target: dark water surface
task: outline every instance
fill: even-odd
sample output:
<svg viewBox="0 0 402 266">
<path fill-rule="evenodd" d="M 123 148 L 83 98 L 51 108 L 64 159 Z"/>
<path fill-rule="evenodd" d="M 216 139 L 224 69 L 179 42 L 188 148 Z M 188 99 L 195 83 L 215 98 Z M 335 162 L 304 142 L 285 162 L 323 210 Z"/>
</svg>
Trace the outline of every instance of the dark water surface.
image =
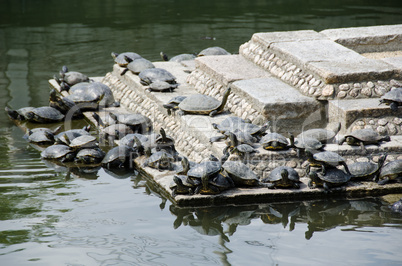
<svg viewBox="0 0 402 266">
<path fill-rule="evenodd" d="M 40 153 L 23 139 L 23 131 L 7 118 L 4 112 L 0 112 L 0 265 L 265 265 L 324 265 L 401 265 L 402 217 L 391 213 L 388 202 L 399 199 L 371 198 L 356 200 L 335 200 L 211 208 L 179 209 L 153 191 L 151 185 L 133 173 L 117 177 L 101 169 L 93 174 L 69 173 L 63 168 L 45 164 L 40 158 Z M 13 1 L 0 0 L 0 106 L 2 111 L 6 105 L 13 108 L 47 105 L 49 91 L 48 80 L 65 65 L 72 69 L 93 76 L 103 76 L 112 69 L 111 52 L 135 51 L 151 61 L 160 60 L 158 52 L 163 51 L 170 55 L 198 52 L 208 46 L 221 46 L 233 53 L 256 32 L 314 29 L 318 31 L 329 28 L 402 24 L 402 3 L 398 1 L 219 1 L 212 0 L 196 1 L 165 0 L 137 1 L 94 1 Z"/>
</svg>

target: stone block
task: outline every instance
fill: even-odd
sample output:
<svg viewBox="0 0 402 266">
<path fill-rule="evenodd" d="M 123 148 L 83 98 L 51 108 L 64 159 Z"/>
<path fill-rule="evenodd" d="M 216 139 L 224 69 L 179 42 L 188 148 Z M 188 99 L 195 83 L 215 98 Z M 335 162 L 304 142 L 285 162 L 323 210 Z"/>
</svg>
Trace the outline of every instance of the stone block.
<svg viewBox="0 0 402 266">
<path fill-rule="evenodd" d="M 275 43 L 288 42 L 296 42 L 312 40 L 322 40 L 329 39 L 324 35 L 320 34 L 313 30 L 302 30 L 298 31 L 292 31 L 276 32 L 260 33 L 256 33 L 252 35 L 252 40 L 260 45 L 264 48 L 269 48 L 271 44 Z"/>
</svg>

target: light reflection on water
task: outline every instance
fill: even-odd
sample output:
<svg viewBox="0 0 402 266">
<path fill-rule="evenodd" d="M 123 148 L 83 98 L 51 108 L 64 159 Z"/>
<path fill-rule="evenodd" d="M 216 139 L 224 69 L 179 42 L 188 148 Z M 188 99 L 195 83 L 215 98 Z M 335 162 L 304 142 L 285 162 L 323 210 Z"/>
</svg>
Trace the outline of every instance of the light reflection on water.
<svg viewBox="0 0 402 266">
<path fill-rule="evenodd" d="M 361 200 L 332 200 L 210 208 L 178 208 L 156 193 L 147 181 L 133 173 L 118 176 L 101 169 L 92 173 L 67 172 L 66 168 L 50 165 L 39 159 L 39 153 L 22 138 L 24 132 L 9 121 L 4 112 L 0 112 L 0 259 L 3 265 L 24 265 L 28 264 L 49 265 L 226 265 L 307 264 L 365 265 L 396 264 L 401 262 L 400 247 L 402 217 L 389 211 L 389 202 L 380 197 Z M 210 46 L 221 46 L 233 53 L 256 32 L 308 29 L 320 30 L 331 28 L 402 23 L 401 16 L 402 9 L 398 1 L 379 3 L 375 1 L 339 1 L 335 3 L 312 1 L 301 4 L 297 1 L 195 1 L 191 2 L 175 1 L 88 1 L 58 1 L 56 5 L 49 1 L 1 1 L 0 6 L 0 107 L 42 106 L 48 103 L 48 79 L 58 72 L 63 65 L 91 76 L 102 76 L 113 68 L 110 52 L 136 51 L 149 60 L 160 60 L 158 52 L 163 51 L 172 56 L 181 53 L 194 53 Z"/>
</svg>

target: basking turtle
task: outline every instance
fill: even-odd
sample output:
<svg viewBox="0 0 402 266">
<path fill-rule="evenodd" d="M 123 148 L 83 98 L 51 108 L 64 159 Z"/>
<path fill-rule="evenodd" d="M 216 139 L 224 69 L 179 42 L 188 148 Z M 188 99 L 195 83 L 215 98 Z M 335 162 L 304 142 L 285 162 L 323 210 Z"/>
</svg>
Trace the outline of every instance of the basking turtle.
<svg viewBox="0 0 402 266">
<path fill-rule="evenodd" d="M 402 213 L 402 199 L 401 199 L 398 201 L 393 204 L 392 203 L 391 210 L 393 212 L 395 212 Z"/>
<path fill-rule="evenodd" d="M 172 197 L 174 197 L 178 194 L 193 195 L 196 188 L 196 187 L 200 185 L 199 181 L 190 179 L 188 176 L 184 175 L 177 175 L 177 174 L 173 176 L 173 180 L 170 185 L 170 189 L 172 190 Z"/>
<path fill-rule="evenodd" d="M 167 109 L 168 114 L 170 115 L 172 114 L 172 110 L 175 111 L 179 109 L 178 106 L 187 96 L 176 96 L 171 99 L 165 104 L 163 104 L 163 107 Z"/>
<path fill-rule="evenodd" d="M 140 72 L 138 76 L 139 76 L 141 84 L 146 86 L 149 85 L 157 80 L 166 82 L 172 84 L 176 84 L 176 77 L 174 76 L 168 71 L 164 69 L 160 68 L 149 68 L 151 69 L 146 69 Z"/>
<path fill-rule="evenodd" d="M 382 167 L 381 171 L 380 171 L 378 184 L 383 185 L 396 180 L 401 177 L 402 177 L 402 160 L 395 160 L 388 163 Z"/>
<path fill-rule="evenodd" d="M 147 90 L 149 91 L 160 92 L 171 92 L 179 86 L 179 84 L 172 84 L 165 81 L 156 80 L 150 84 Z"/>
<path fill-rule="evenodd" d="M 225 170 L 221 170 L 220 172 L 211 179 L 209 179 L 209 185 L 215 187 L 221 192 L 228 189 L 235 187 L 235 183 L 234 182 L 227 172 Z"/>
<path fill-rule="evenodd" d="M 289 148 L 289 142 L 286 137 L 278 133 L 272 132 L 274 133 L 269 133 L 263 136 L 259 141 L 263 148 L 267 150 L 284 150 Z"/>
<path fill-rule="evenodd" d="M 124 145 L 136 147 L 136 142 L 135 138 L 136 138 L 140 141 L 141 145 L 145 146 L 149 139 L 148 138 L 148 137 L 142 134 L 136 133 L 131 133 L 133 134 L 128 134 L 119 140 L 119 145 Z"/>
<path fill-rule="evenodd" d="M 220 47 L 214 46 L 216 47 L 210 47 L 203 50 L 197 55 L 198 57 L 203 56 L 220 55 L 229 55 L 231 54 L 224 49 Z"/>
<path fill-rule="evenodd" d="M 42 106 L 44 107 L 38 107 L 26 112 L 25 116 L 26 118 L 29 122 L 42 123 L 53 123 L 63 121 L 65 117 L 60 111 L 52 107 L 46 106 Z"/>
<path fill-rule="evenodd" d="M 70 148 L 77 150 L 85 148 L 97 148 L 98 146 L 98 142 L 96 137 L 89 135 L 85 134 L 77 137 L 70 141 L 67 136 L 65 137 L 69 143 Z"/>
<path fill-rule="evenodd" d="M 362 129 L 356 130 L 345 136 L 339 141 L 339 145 L 341 145 L 346 141 L 347 144 L 355 146 L 361 146 L 362 150 L 365 150 L 365 145 L 372 144 L 378 145 L 382 141 L 390 141 L 390 137 L 388 136 L 381 136 L 375 131 L 371 129 L 367 128 L 366 129 Z"/>
<path fill-rule="evenodd" d="M 251 122 L 249 121 L 247 121 L 239 117 L 233 116 L 232 116 L 224 119 L 220 124 L 212 123 L 213 128 L 217 130 L 218 132 L 223 134 L 228 131 L 231 132 L 235 131 L 236 130 L 242 130 L 244 126 L 244 124 L 247 124 Z"/>
<path fill-rule="evenodd" d="M 105 113 L 103 113 L 102 117 L 97 113 L 94 112 L 92 115 L 92 116 L 95 120 L 97 123 L 99 127 L 103 127 L 104 128 L 111 125 L 118 123 L 118 121 L 114 118 L 111 117 L 109 112 Z"/>
<path fill-rule="evenodd" d="M 348 165 L 349 170 L 352 176 L 351 177 L 352 180 L 363 181 L 371 180 L 376 181 L 378 181 L 378 176 L 382 167 L 383 166 L 387 156 L 387 154 L 385 154 L 379 157 L 377 164 L 375 164 L 371 162 L 356 162 L 352 164 Z"/>
<path fill-rule="evenodd" d="M 25 107 L 15 110 L 10 108 L 6 106 L 5 109 L 6 112 L 11 119 L 15 120 L 19 120 L 23 121 L 27 119 L 27 118 L 26 114 L 31 111 L 35 109 L 35 107 Z"/>
<path fill-rule="evenodd" d="M 126 125 L 134 132 L 132 133 L 139 133 L 141 134 L 150 132 L 152 128 L 152 121 L 147 117 L 143 115 L 138 113 L 130 114 L 119 114 L 109 113 L 109 116 L 113 119 L 118 123 Z"/>
<path fill-rule="evenodd" d="M 90 80 L 88 76 L 79 72 L 73 71 L 69 71 L 67 67 L 68 66 L 63 66 L 60 72 L 59 71 L 60 77 L 61 78 L 55 78 L 55 79 L 59 84 L 59 85 L 63 82 L 67 83 L 70 86 L 72 86 L 78 83 L 85 82 L 89 82 Z"/>
<path fill-rule="evenodd" d="M 309 174 L 310 181 L 309 179 L 308 186 L 312 189 L 318 187 L 323 187 L 326 193 L 330 191 L 332 187 L 338 187 L 344 185 L 351 179 L 351 175 L 346 173 L 342 170 L 336 168 L 332 168 L 327 170 L 325 174 L 314 172 L 316 171 L 311 171 Z"/>
<path fill-rule="evenodd" d="M 99 148 L 86 148 L 79 150 L 75 157 L 74 162 L 80 164 L 97 164 L 101 162 L 105 156 L 105 152 Z"/>
<path fill-rule="evenodd" d="M 172 170 L 173 168 L 173 161 L 175 160 L 173 156 L 169 153 L 164 150 L 162 150 L 154 153 L 148 158 L 146 160 L 143 166 L 146 167 L 146 166 L 160 170 Z"/>
<path fill-rule="evenodd" d="M 191 167 L 187 174 L 190 178 L 195 179 L 201 180 L 203 178 L 201 177 L 207 178 L 211 178 L 214 176 L 221 170 L 222 166 L 221 162 L 215 157 L 216 156 L 211 155 L 208 161 L 205 161 L 197 164 L 193 167 Z"/>
<path fill-rule="evenodd" d="M 125 55 L 125 59 L 128 63 L 126 67 L 127 68 L 123 70 L 120 75 L 123 76 L 126 72 L 130 70 L 133 73 L 137 75 L 141 72 L 146 69 L 155 68 L 154 64 L 150 61 L 144 58 L 140 58 L 133 60 L 130 57 L 126 56 Z"/>
<path fill-rule="evenodd" d="M 108 151 L 105 156 L 101 162 L 101 163 L 103 167 L 108 169 L 119 168 L 133 168 L 134 166 L 132 160 L 138 156 L 139 155 L 137 151 L 132 147 L 125 145 L 121 145 L 113 148 Z"/>
<path fill-rule="evenodd" d="M 112 52 L 111 55 L 113 58 L 115 63 L 122 67 L 126 67 L 129 62 L 127 62 L 126 57 L 130 58 L 130 59 L 134 60 L 142 58 L 143 57 L 138 54 L 133 52 L 126 52 L 118 54 L 119 53 Z"/>
<path fill-rule="evenodd" d="M 318 153 L 313 154 L 311 150 L 307 150 L 305 151 L 308 157 L 309 164 L 307 168 L 307 173 L 309 173 L 312 166 L 315 167 L 321 167 L 322 171 L 321 172 L 322 175 L 325 175 L 327 168 L 329 169 L 334 168 L 339 165 L 343 165 L 347 174 L 351 176 L 351 174 L 346 163 L 344 158 L 337 153 L 329 151 L 318 152 Z"/>
<path fill-rule="evenodd" d="M 134 132 L 130 127 L 124 124 L 117 123 L 104 128 L 100 128 L 100 136 L 101 138 L 106 140 L 110 143 L 114 141 L 115 139 L 119 139 L 122 138 L 128 134 L 133 134 Z"/>
<path fill-rule="evenodd" d="M 231 133 L 235 135 L 239 144 L 247 144 L 252 146 L 259 141 L 258 140 L 258 139 L 252 135 L 246 132 L 244 132 L 240 130 L 236 130 L 232 132 L 230 132 L 228 131 L 223 134 L 219 136 L 212 137 L 210 138 L 210 142 L 216 142 L 225 139 L 227 140 L 228 139 L 230 135 L 229 133 Z"/>
<path fill-rule="evenodd" d="M 191 114 L 199 114 L 213 116 L 223 111 L 224 107 L 226 103 L 231 90 L 230 87 L 224 92 L 221 102 L 211 96 L 200 94 L 196 94 L 188 96 L 178 105 L 180 115 Z"/>
<path fill-rule="evenodd" d="M 296 188 L 296 189 L 300 188 L 300 184 L 299 186 L 300 180 L 299 175 L 292 167 L 284 166 L 279 166 L 272 170 L 270 174 L 267 178 L 263 179 L 262 182 L 270 183 L 269 185 L 268 183 L 268 188 Z"/>
<path fill-rule="evenodd" d="M 188 54 L 186 53 L 177 55 L 169 59 L 169 58 L 165 53 L 161 52 L 160 51 L 160 55 L 163 61 L 178 62 L 189 60 L 194 60 L 196 57 L 196 55 L 192 54 Z"/>
<path fill-rule="evenodd" d="M 91 126 L 85 126 L 81 129 L 73 129 L 65 131 L 62 132 L 57 134 L 55 137 L 55 141 L 57 144 L 61 144 L 68 145 L 70 140 L 70 142 L 77 137 L 84 135 L 89 135 L 90 127 Z M 67 138 L 65 137 L 66 135 L 67 137 Z"/>
<path fill-rule="evenodd" d="M 22 137 L 29 140 L 29 136 L 33 134 L 33 133 L 42 132 L 46 131 L 47 132 L 53 135 L 53 139 L 54 137 L 54 135 L 58 133 L 60 131 L 61 127 L 62 126 L 59 126 L 54 129 L 47 128 L 45 127 L 41 127 L 29 129 L 26 130 L 26 134 Z"/>
<path fill-rule="evenodd" d="M 97 109 L 100 107 L 115 107 L 119 106 L 119 103 L 115 101 L 113 94 L 109 86 L 100 82 L 94 82 L 90 83 L 80 83 L 73 86 L 69 90 L 70 95 L 66 96 L 77 104 L 78 104 L 81 109 L 88 109 L 90 110 Z"/>
<path fill-rule="evenodd" d="M 75 152 L 68 146 L 60 144 L 56 144 L 48 147 L 41 153 L 41 158 L 51 160 L 58 160 L 62 162 L 67 162 L 72 161 L 75 157 Z"/>
<path fill-rule="evenodd" d="M 154 141 L 155 143 L 155 148 L 157 148 L 159 150 L 164 149 L 168 151 L 172 151 L 175 152 L 174 140 L 171 136 L 167 135 L 164 129 L 164 128 L 161 127 L 160 130 L 160 134 L 156 137 Z"/>
<path fill-rule="evenodd" d="M 336 125 L 334 125 L 334 130 L 327 129 L 321 128 L 317 128 L 311 129 L 304 131 L 297 136 L 296 139 L 303 141 L 304 138 L 311 138 L 316 139 L 320 142 L 324 144 L 328 143 L 332 143 L 335 138 L 341 127 L 341 123 L 336 123 Z"/>
<path fill-rule="evenodd" d="M 218 194 L 221 192 L 219 188 L 215 186 L 210 184 L 211 175 L 210 177 L 207 173 L 208 172 L 203 172 L 201 175 L 200 179 L 200 183 L 196 188 L 194 193 L 196 194 L 211 195 Z"/>
<path fill-rule="evenodd" d="M 54 143 L 55 141 L 55 137 L 51 130 L 39 130 L 34 132 L 30 131 L 30 132 L 28 136 L 28 140 L 31 144 L 32 143 L 39 145 L 50 145 Z"/>
<path fill-rule="evenodd" d="M 303 151 L 307 150 L 314 151 L 318 151 L 322 149 L 324 146 L 318 139 L 305 136 L 299 139 L 295 140 L 293 135 L 291 133 L 290 138 L 290 146 L 296 148 L 298 158 L 299 156 L 300 158 Z"/>
<path fill-rule="evenodd" d="M 253 153 L 258 152 L 255 148 L 248 144 L 241 144 L 239 143 L 235 134 L 230 132 L 227 132 L 228 136 L 228 139 L 226 143 L 228 145 L 224 148 L 223 153 L 226 154 L 229 150 L 229 153 L 237 154 L 243 158 Z"/>
<path fill-rule="evenodd" d="M 248 166 L 241 162 L 237 161 L 226 161 L 222 166 L 222 168 L 226 171 L 233 181 L 235 185 L 240 187 L 245 186 L 262 186 L 267 187 L 267 184 L 261 183 L 258 177 Z"/>
<path fill-rule="evenodd" d="M 392 110 L 396 112 L 397 111 L 399 106 L 402 106 L 402 87 L 397 87 L 399 88 L 394 88 L 382 96 L 380 100 L 380 104 L 384 104 L 389 105 Z"/>
<path fill-rule="evenodd" d="M 75 104 L 75 102 L 68 98 L 58 95 L 55 89 L 52 89 L 49 95 L 49 106 L 54 108 L 58 110 L 63 114 L 73 118 L 83 118 L 84 116 L 78 105 Z"/>
</svg>

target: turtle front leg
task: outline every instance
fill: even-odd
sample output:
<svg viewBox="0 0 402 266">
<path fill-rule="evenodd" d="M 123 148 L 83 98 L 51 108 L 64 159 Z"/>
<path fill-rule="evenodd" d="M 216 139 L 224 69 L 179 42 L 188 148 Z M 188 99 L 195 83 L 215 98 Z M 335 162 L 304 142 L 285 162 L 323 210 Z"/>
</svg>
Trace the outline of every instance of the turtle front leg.
<svg viewBox="0 0 402 266">
<path fill-rule="evenodd" d="M 398 104 L 394 102 L 393 101 L 390 105 L 391 110 L 394 112 L 398 111 Z"/>
<path fill-rule="evenodd" d="M 324 193 L 329 193 L 331 191 L 330 186 L 326 183 L 328 182 L 324 182 L 323 185 L 324 189 Z"/>
<path fill-rule="evenodd" d="M 209 115 L 211 117 L 215 116 L 217 114 L 217 110 L 214 110 L 210 112 Z"/>
</svg>

